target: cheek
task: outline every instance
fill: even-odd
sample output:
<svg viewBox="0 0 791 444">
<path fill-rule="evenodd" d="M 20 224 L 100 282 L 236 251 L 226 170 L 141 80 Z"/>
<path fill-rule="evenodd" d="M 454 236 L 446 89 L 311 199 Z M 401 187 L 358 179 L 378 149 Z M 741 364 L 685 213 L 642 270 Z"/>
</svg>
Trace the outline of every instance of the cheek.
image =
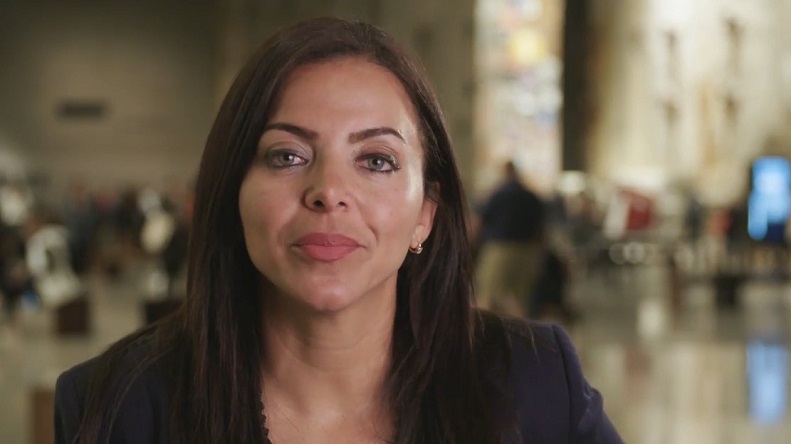
<svg viewBox="0 0 791 444">
<path fill-rule="evenodd" d="M 239 200 L 239 210 L 245 237 L 248 241 L 251 236 L 257 239 L 265 238 L 267 233 L 272 233 L 271 229 L 277 222 L 277 218 L 281 213 L 278 209 L 278 201 L 281 207 L 284 201 L 282 194 L 272 187 L 264 183 L 253 175 L 245 178 L 240 189 Z"/>
<path fill-rule="evenodd" d="M 423 199 L 422 186 L 406 183 L 387 190 L 381 190 L 377 193 L 373 193 L 367 197 L 365 206 L 368 220 L 373 222 L 382 236 L 386 236 L 386 239 L 398 243 L 402 243 L 410 238 L 416 225 Z"/>
</svg>

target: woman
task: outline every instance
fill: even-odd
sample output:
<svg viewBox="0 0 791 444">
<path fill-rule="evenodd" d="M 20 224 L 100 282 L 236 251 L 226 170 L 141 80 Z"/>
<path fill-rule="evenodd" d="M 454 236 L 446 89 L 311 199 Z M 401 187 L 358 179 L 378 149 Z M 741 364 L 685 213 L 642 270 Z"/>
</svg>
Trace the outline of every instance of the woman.
<svg viewBox="0 0 791 444">
<path fill-rule="evenodd" d="M 207 142 L 197 182 L 188 269 L 188 296 L 180 312 L 115 344 L 102 355 L 61 375 L 56 388 L 56 442 L 253 443 L 331 442 L 374 443 L 621 442 L 601 408 L 601 397 L 586 384 L 567 337 L 557 328 L 502 320 L 473 310 L 464 200 L 450 142 L 436 99 L 418 66 L 382 31 L 369 25 L 334 19 L 314 19 L 282 31 L 271 38 L 240 73 L 223 104 Z"/>
</svg>

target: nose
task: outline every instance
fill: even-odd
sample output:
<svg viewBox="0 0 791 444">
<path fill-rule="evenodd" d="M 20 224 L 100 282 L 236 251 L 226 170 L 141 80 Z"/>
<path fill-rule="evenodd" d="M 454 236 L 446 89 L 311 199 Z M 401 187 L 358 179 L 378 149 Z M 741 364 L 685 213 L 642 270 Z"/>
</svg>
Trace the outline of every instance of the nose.
<svg viewBox="0 0 791 444">
<path fill-rule="evenodd" d="M 304 203 L 306 207 L 314 211 L 329 212 L 347 208 L 350 202 L 348 178 L 348 174 L 345 174 L 338 169 L 326 163 L 316 162 L 308 175 L 308 185 L 305 191 L 304 198 Z"/>
</svg>

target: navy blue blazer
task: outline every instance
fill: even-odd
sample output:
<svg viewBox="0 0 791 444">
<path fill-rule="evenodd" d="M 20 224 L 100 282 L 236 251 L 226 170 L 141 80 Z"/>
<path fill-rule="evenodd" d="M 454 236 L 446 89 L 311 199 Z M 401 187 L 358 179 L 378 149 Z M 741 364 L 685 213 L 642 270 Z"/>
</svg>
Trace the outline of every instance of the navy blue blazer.
<svg viewBox="0 0 791 444">
<path fill-rule="evenodd" d="M 556 444 L 620 444 L 622 440 L 604 412 L 602 397 L 584 378 L 578 358 L 568 336 L 561 327 L 552 324 L 518 321 L 499 321 L 505 341 L 485 341 L 481 343 L 481 356 L 502 356 L 502 347 L 510 362 L 503 371 L 493 371 L 489 375 L 498 374 L 496 384 L 510 401 L 509 423 L 514 423 L 514 430 L 506 434 L 505 443 Z M 168 444 L 169 397 L 167 388 L 156 369 L 152 368 L 137 377 L 123 397 L 120 409 L 112 426 L 109 442 L 116 444 Z M 89 382 L 91 367 L 95 359 L 73 367 L 58 378 L 55 396 L 55 444 L 71 444 L 77 433 L 84 406 L 84 397 Z M 141 346 L 131 354 L 151 352 Z"/>
</svg>

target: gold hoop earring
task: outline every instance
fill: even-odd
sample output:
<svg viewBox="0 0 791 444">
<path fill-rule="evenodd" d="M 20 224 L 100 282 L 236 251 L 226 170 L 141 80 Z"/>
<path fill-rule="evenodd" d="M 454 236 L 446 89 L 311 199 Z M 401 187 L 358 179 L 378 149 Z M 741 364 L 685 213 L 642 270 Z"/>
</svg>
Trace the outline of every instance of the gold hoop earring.
<svg viewBox="0 0 791 444">
<path fill-rule="evenodd" d="M 414 247 L 414 248 L 410 246 L 409 249 L 410 252 L 417 255 L 422 253 L 423 251 L 423 247 L 422 243 L 419 243 L 417 247 Z"/>
</svg>

